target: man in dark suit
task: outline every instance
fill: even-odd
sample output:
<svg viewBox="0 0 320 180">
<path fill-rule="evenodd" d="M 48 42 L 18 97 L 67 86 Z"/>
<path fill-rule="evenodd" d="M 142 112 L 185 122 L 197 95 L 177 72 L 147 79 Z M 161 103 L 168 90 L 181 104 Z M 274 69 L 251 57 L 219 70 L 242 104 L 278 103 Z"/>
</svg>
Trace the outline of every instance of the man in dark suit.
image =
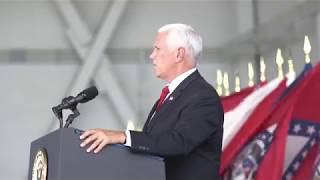
<svg viewBox="0 0 320 180">
<path fill-rule="evenodd" d="M 160 78 L 168 82 L 168 84 L 163 90 L 159 100 L 154 105 L 147 119 L 142 132 L 134 131 L 128 131 L 124 132 L 99 129 L 88 130 L 80 137 L 84 141 L 80 144 L 83 147 L 90 143 L 92 143 L 87 150 L 89 152 L 93 150 L 97 154 L 106 144 L 122 143 L 130 147 L 136 151 L 150 153 L 165 157 L 166 175 L 166 180 L 207 180 L 220 179 L 219 170 L 223 130 L 223 110 L 220 99 L 215 90 L 210 84 L 205 81 L 196 68 L 197 61 L 202 50 L 202 40 L 199 34 L 189 26 L 182 24 L 170 24 L 160 28 L 154 44 L 154 48 L 150 58 L 152 61 L 155 75 Z"/>
</svg>

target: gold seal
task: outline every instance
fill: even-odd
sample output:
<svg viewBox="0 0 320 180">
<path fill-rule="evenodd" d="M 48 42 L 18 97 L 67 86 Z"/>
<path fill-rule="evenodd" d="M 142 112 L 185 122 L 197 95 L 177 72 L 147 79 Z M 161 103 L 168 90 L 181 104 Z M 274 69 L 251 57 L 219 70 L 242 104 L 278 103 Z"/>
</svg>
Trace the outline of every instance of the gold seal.
<svg viewBox="0 0 320 180">
<path fill-rule="evenodd" d="M 47 154 L 46 150 L 42 148 L 40 148 L 37 152 L 33 162 L 32 175 L 32 180 L 47 180 L 48 165 L 48 161 Z"/>
</svg>

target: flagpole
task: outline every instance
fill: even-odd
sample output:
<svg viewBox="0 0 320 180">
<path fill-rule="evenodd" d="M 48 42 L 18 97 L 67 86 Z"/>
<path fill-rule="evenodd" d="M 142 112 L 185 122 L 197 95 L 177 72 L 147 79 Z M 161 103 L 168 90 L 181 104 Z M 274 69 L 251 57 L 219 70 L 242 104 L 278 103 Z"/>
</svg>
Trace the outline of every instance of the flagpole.
<svg viewBox="0 0 320 180">
<path fill-rule="evenodd" d="M 240 92 L 241 87 L 240 82 L 239 72 L 236 72 L 235 77 L 235 92 Z"/>
<path fill-rule="evenodd" d="M 266 69 L 266 65 L 263 57 L 261 55 L 260 57 L 260 82 L 262 82 L 266 81 L 266 77 L 265 73 Z"/>
<path fill-rule="evenodd" d="M 311 63 L 310 54 L 311 50 L 311 46 L 308 36 L 306 35 L 304 39 L 304 45 L 303 49 L 305 54 L 305 63 L 307 64 Z"/>
<path fill-rule="evenodd" d="M 251 62 L 249 62 L 248 65 L 248 75 L 249 81 L 248 86 L 250 87 L 254 86 L 254 70 L 253 66 Z"/>
<path fill-rule="evenodd" d="M 216 89 L 219 96 L 222 96 L 223 95 L 223 91 L 222 86 L 223 80 L 222 73 L 220 69 L 218 69 L 217 72 L 217 77 L 216 81 L 217 87 Z"/>
<path fill-rule="evenodd" d="M 277 50 L 276 59 L 276 61 L 278 73 L 278 77 L 279 79 L 283 79 L 284 78 L 283 71 L 283 64 L 284 62 L 281 50 L 279 47 Z"/>
<path fill-rule="evenodd" d="M 226 72 L 224 72 L 223 79 L 223 84 L 225 93 L 224 94 L 225 96 L 229 96 L 230 95 L 229 86 L 228 73 Z"/>
</svg>

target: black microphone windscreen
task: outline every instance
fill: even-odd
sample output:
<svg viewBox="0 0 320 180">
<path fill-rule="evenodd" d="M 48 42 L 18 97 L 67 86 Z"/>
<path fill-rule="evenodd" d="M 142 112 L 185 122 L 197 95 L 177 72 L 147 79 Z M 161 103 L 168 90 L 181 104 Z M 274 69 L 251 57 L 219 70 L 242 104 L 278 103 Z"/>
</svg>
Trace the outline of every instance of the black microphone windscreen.
<svg viewBox="0 0 320 180">
<path fill-rule="evenodd" d="M 78 102 L 83 103 L 84 103 L 91 100 L 97 96 L 98 95 L 98 91 L 96 87 L 95 86 L 91 86 L 93 87 L 90 87 L 84 90 L 80 93 L 78 94 L 81 96 L 83 96 L 83 98 Z"/>
</svg>

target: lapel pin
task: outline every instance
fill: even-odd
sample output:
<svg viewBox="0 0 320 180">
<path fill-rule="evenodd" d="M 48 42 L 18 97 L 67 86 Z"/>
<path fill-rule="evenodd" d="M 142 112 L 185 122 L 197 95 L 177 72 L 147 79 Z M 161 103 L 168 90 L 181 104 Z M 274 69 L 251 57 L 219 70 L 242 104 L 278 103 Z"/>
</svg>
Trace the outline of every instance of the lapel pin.
<svg viewBox="0 0 320 180">
<path fill-rule="evenodd" d="M 172 95 L 170 98 L 169 96 L 169 100 L 172 101 L 173 99 Z"/>
</svg>

